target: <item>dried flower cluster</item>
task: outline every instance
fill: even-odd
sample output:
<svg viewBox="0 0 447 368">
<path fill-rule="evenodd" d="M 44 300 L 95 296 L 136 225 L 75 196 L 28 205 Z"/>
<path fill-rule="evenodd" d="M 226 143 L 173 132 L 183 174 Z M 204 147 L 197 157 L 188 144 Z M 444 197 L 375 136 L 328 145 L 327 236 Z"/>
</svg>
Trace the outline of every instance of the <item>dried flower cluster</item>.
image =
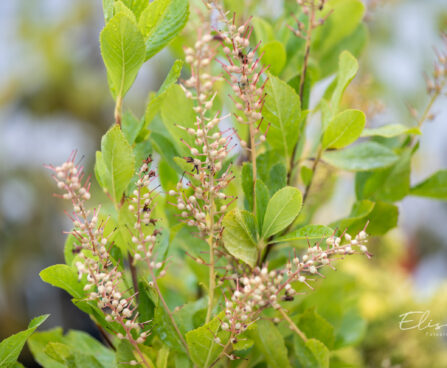
<svg viewBox="0 0 447 368">
<path fill-rule="evenodd" d="M 321 248 L 319 243 L 309 248 L 306 254 L 300 258 L 296 256 L 288 262 L 285 269 L 269 271 L 267 267 L 253 269 L 252 273 L 237 280 L 237 287 L 230 299 L 226 303 L 226 319 L 221 325 L 221 329 L 231 331 L 233 335 L 239 334 L 247 329 L 248 325 L 256 320 L 262 310 L 269 307 L 279 310 L 281 308 L 280 301 L 292 301 L 297 292 L 291 284 L 295 282 L 302 283 L 313 290 L 309 282 L 314 281 L 313 276 L 318 275 L 322 276 L 319 271 L 322 267 L 331 266 L 334 259 L 353 254 L 364 254 L 370 257 L 366 246 L 367 240 L 367 233 L 363 230 L 353 238 L 347 233 L 343 235 L 345 241 L 342 245 L 342 237 L 332 236 L 326 239 L 326 249 Z"/>
<path fill-rule="evenodd" d="M 117 333 L 117 337 L 121 339 L 125 338 L 135 345 L 144 342 L 149 333 L 141 331 L 141 325 L 137 321 L 138 316 L 137 307 L 134 295 L 125 298 L 122 288 L 123 275 L 110 253 L 111 246 L 108 237 L 104 235 L 104 230 L 107 220 L 99 221 L 99 208 L 93 211 L 86 208 L 85 203 L 90 197 L 89 189 L 90 185 L 88 179 L 82 184 L 84 175 L 83 167 L 75 163 L 75 153 L 64 163 L 59 167 L 48 166 L 54 173 L 54 178 L 59 188 L 64 191 L 62 198 L 72 201 L 73 207 L 73 213 L 71 217 L 74 227 L 71 233 L 77 240 L 81 246 L 75 250 L 80 260 L 75 263 L 80 279 L 86 274 L 86 283 L 83 290 L 87 293 L 86 299 L 95 302 L 105 315 L 108 322 L 117 322 L 123 330 Z"/>
</svg>

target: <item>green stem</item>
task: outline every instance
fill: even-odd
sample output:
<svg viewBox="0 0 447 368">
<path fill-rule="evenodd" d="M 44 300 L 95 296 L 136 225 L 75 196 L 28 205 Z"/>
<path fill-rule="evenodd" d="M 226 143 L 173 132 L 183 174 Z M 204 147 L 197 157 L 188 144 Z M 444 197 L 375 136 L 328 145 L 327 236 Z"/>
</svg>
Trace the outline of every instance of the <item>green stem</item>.
<svg viewBox="0 0 447 368">
<path fill-rule="evenodd" d="M 296 325 L 293 321 L 282 308 L 279 308 L 278 310 L 286 321 L 288 322 L 290 328 L 295 332 L 306 342 L 308 340 L 306 336 Z"/>
</svg>

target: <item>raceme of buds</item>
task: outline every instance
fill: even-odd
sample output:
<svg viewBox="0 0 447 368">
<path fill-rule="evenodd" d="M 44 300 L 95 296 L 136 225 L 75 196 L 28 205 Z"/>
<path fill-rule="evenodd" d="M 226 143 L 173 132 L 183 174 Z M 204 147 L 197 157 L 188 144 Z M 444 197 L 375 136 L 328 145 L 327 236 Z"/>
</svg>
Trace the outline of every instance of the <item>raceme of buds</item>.
<svg viewBox="0 0 447 368">
<path fill-rule="evenodd" d="M 254 136 L 259 136 L 257 140 L 253 136 L 253 140 L 250 144 L 258 144 L 265 141 L 266 137 L 267 131 L 261 133 L 260 129 L 263 119 L 261 112 L 265 101 L 265 84 L 267 80 L 264 75 L 267 68 L 261 64 L 260 57 L 256 54 L 260 46 L 260 41 L 253 49 L 249 48 L 250 43 L 249 40 L 252 33 L 253 29 L 249 24 L 250 19 L 238 28 L 235 24 L 235 18 L 234 16 L 232 22 L 228 20 L 225 14 L 221 11 L 220 16 L 227 26 L 227 31 L 219 31 L 219 35 L 225 56 L 226 62 L 220 62 L 229 79 L 226 80 L 231 86 L 233 93 L 232 97 L 237 111 L 234 115 L 236 119 L 239 123 L 249 125 L 251 129 L 250 134 Z M 240 141 L 243 148 L 250 149 L 245 141 Z"/>
<path fill-rule="evenodd" d="M 153 271 L 163 268 L 163 262 L 155 262 L 154 248 L 156 244 L 158 235 L 162 232 L 156 228 L 148 228 L 148 225 L 156 225 L 157 220 L 151 217 L 155 189 L 151 188 L 152 184 L 156 178 L 156 171 L 150 170 L 149 165 L 153 159 L 149 156 L 142 165 L 139 171 L 139 176 L 136 183 L 136 187 L 129 199 L 128 209 L 135 217 L 134 231 L 131 231 L 132 235 L 132 242 L 135 248 L 133 258 L 135 263 L 141 260 L 145 262 L 155 278 Z M 160 278 L 167 272 L 164 270 L 159 273 Z"/>
<path fill-rule="evenodd" d="M 177 198 L 176 206 L 181 214 L 182 221 L 197 228 L 203 237 L 213 234 L 218 238 L 222 231 L 220 221 L 221 215 L 216 223 L 213 216 L 223 214 L 233 197 L 229 197 L 224 194 L 224 190 L 233 178 L 230 167 L 223 169 L 223 165 L 231 148 L 232 128 L 222 132 L 219 128 L 220 121 L 225 118 L 218 113 L 211 112 L 216 94 L 213 89 L 214 83 L 220 78 L 210 74 L 210 65 L 215 59 L 216 52 L 212 45 L 213 37 L 209 32 L 210 28 L 209 24 L 204 22 L 198 32 L 198 39 L 193 48 L 185 48 L 186 62 L 191 66 L 191 76 L 182 85 L 187 97 L 195 102 L 196 121 L 193 128 L 179 127 L 195 138 L 193 147 L 184 141 L 182 142 L 188 147 L 191 156 L 184 158 L 187 162 L 193 165 L 193 171 L 185 173 L 191 177 L 189 185 L 193 191 L 192 195 L 187 195 L 181 182 L 177 184 L 177 191 L 172 190 L 169 194 Z"/>
<path fill-rule="evenodd" d="M 293 15 L 297 25 L 296 29 L 287 24 L 287 26 L 292 32 L 296 37 L 307 39 L 305 38 L 309 37 L 313 29 L 324 24 L 331 12 L 322 17 L 318 18 L 316 16 L 317 11 L 322 11 L 327 0 L 297 0 L 297 3 L 300 8 L 301 12 L 308 17 L 308 21 L 307 25 L 303 22 Z"/>
<path fill-rule="evenodd" d="M 93 211 L 86 208 L 85 203 L 90 197 L 88 178 L 83 185 L 82 180 L 84 175 L 82 166 L 75 164 L 75 153 L 64 163 L 59 167 L 48 166 L 54 173 L 53 177 L 60 189 L 64 191 L 63 198 L 73 203 L 73 215 L 69 217 L 73 220 L 74 229 L 70 232 L 78 241 L 81 247 L 75 251 L 79 254 L 79 260 L 75 263 L 80 279 L 86 274 L 86 283 L 83 290 L 87 293 L 87 300 L 94 301 L 106 316 L 105 319 L 109 322 L 116 322 L 122 327 L 122 332 L 117 333 L 118 338 L 125 338 L 135 344 L 143 343 L 147 336 L 148 332 L 142 332 L 140 324 L 136 321 L 138 316 L 136 300 L 134 296 L 124 297 L 123 284 L 123 274 L 113 262 L 110 253 L 110 244 L 108 238 L 104 236 L 104 228 L 107 220 L 98 222 L 99 208 Z"/>
<path fill-rule="evenodd" d="M 225 302 L 225 319 L 220 326 L 224 330 L 228 330 L 236 335 L 247 329 L 248 325 L 256 320 L 262 310 L 269 307 L 276 309 L 281 309 L 280 301 L 292 301 L 297 292 L 291 284 L 295 282 L 302 283 L 313 290 L 310 284 L 316 275 L 321 275 L 320 269 L 326 266 L 330 266 L 334 259 L 341 258 L 346 255 L 359 254 L 364 254 L 371 258 L 366 246 L 367 240 L 367 233 L 363 230 L 354 237 L 346 233 L 343 238 L 332 236 L 326 239 L 326 245 L 325 250 L 318 244 L 309 248 L 306 254 L 300 258 L 296 256 L 288 262 L 285 269 L 268 271 L 266 265 L 262 268 L 255 267 L 249 275 L 237 279 L 237 287 L 230 299 Z"/>
</svg>

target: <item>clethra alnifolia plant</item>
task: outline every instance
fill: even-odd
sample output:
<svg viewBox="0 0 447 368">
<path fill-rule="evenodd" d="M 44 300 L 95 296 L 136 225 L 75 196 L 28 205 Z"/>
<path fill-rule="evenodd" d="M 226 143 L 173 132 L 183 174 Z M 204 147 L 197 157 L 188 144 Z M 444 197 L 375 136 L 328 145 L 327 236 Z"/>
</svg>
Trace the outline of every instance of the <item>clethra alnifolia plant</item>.
<svg viewBox="0 0 447 368">
<path fill-rule="evenodd" d="M 114 123 L 101 139 L 101 150 L 96 153 L 94 175 L 107 200 L 99 204 L 96 190 L 74 154 L 59 166 L 48 165 L 58 188 L 58 195 L 72 205 L 67 214 L 74 224 L 66 239 L 64 264 L 50 266 L 39 274 L 45 282 L 65 290 L 73 297 L 73 303 L 90 317 L 103 337 L 105 346 L 86 335 L 79 335 L 90 350 L 80 351 L 69 334 L 64 336 L 59 329 L 34 334 L 29 341 L 31 351 L 42 366 L 101 367 L 139 366 L 144 367 L 330 367 L 332 361 L 343 362 L 337 351 L 359 341 L 364 324 L 354 306 L 336 305 L 332 314 L 309 297 L 334 274 L 338 263 L 349 256 L 371 258 L 368 239 L 382 235 L 397 225 L 398 211 L 396 203 L 408 195 L 442 198 L 447 177 L 444 169 L 421 183 L 410 186 L 411 158 L 416 153 L 423 123 L 431 118 L 433 102 L 446 91 L 447 67 L 445 52 L 439 50 L 433 76 L 427 79 L 429 102 L 420 116 L 416 107 L 411 110 L 418 122 L 371 126 L 363 112 L 346 105 L 345 91 L 360 69 L 357 60 L 366 41 L 365 8 L 360 0 L 302 0 L 285 2 L 282 16 L 274 18 L 234 11 L 226 1 L 153 0 L 147 1 L 103 0 L 105 25 L 99 39 L 111 94 L 115 100 Z M 168 45 L 178 57 L 158 91 L 150 94 L 144 116 L 136 117 L 126 107 L 124 98 L 144 63 Z M 350 172 L 355 184 L 351 211 L 323 224 L 314 223 L 315 216 L 332 197 L 335 180 L 340 172 Z M 321 98 L 310 103 L 310 96 L 315 89 Z M 257 4 L 239 6 L 256 12 Z M 310 123 L 319 134 L 307 134 Z"/>
</svg>

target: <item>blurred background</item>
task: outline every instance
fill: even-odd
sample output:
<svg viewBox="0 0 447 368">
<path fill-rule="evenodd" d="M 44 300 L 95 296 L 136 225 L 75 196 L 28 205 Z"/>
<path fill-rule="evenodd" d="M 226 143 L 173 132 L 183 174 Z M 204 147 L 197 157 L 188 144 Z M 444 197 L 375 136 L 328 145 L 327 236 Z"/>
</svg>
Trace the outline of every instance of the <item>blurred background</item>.
<svg viewBox="0 0 447 368">
<path fill-rule="evenodd" d="M 63 261 L 64 231 L 70 230 L 70 223 L 63 214 L 64 204 L 53 197 L 54 185 L 44 164 L 60 164 L 76 149 L 88 172 L 92 172 L 94 153 L 99 146 L 101 136 L 113 122 L 113 101 L 108 92 L 105 70 L 99 52 L 99 33 L 103 26 L 101 2 L 89 0 L 1 0 L 0 5 L 0 340 L 24 328 L 33 316 L 51 312 L 51 318 L 45 323 L 44 328 L 62 325 L 64 329 L 75 328 L 98 334 L 91 322 L 71 304 L 68 295 L 42 282 L 37 274 L 44 268 Z M 362 354 L 361 360 L 371 367 L 446 367 L 447 337 L 430 337 L 399 330 L 400 314 L 413 310 L 446 310 L 447 244 L 447 203 L 409 197 L 400 204 L 399 228 L 389 233 L 373 250 L 377 257 L 366 265 L 355 261 L 344 266 L 345 272 L 356 272 L 362 266 L 359 301 L 369 325 L 364 341 L 357 351 L 348 354 Z M 350 97 L 354 106 L 368 103 L 370 122 L 411 124 L 408 104 L 422 110 L 427 102 L 423 72 L 430 72 L 435 54 L 433 48 L 440 45 L 440 32 L 447 29 L 447 2 L 443 0 L 366 0 L 368 7 L 366 21 L 370 30 L 370 39 L 361 61 L 361 73 L 350 88 Z M 412 182 L 417 182 L 447 165 L 447 98 L 443 97 L 434 105 L 435 119 L 424 125 L 420 149 L 413 161 Z M 145 64 L 127 98 L 127 104 L 137 116 L 141 116 L 148 93 L 158 88 L 175 58 L 166 50 Z M 347 174 L 338 181 L 338 194 L 327 208 L 321 220 L 326 223 L 349 212 L 353 199 L 352 177 Z M 396 353 L 412 364 L 393 365 L 392 358 Z M 28 367 L 34 366 L 26 349 L 21 360 Z M 447 313 L 443 312 L 443 323 L 447 323 Z"/>
</svg>

